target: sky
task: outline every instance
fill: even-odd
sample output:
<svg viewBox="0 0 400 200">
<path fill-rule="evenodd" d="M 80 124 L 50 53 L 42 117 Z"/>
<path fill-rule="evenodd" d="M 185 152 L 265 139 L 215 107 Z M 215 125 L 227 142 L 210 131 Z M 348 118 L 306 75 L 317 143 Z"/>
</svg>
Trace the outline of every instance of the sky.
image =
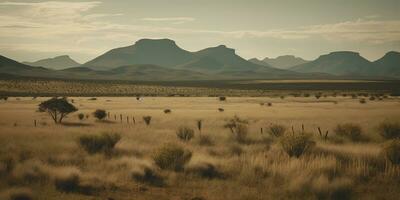
<svg viewBox="0 0 400 200">
<path fill-rule="evenodd" d="M 252 58 L 276 57 L 282 55 L 294 55 L 310 60 L 315 59 L 320 55 L 335 51 L 356 51 L 369 60 L 376 60 L 389 51 L 400 51 L 400 0 L 254 0 L 98 0 L 94 1 L 72 0 L 54 1 L 36 0 L 0 0 L 0 54 L 19 61 L 32 61 L 62 55 L 69 55 L 74 59 L 82 63 L 92 59 L 113 48 L 132 45 L 138 40 L 144 38 L 168 38 L 174 40 L 183 49 L 194 51 L 223 44 L 236 50 L 237 54 L 247 59 Z"/>
</svg>

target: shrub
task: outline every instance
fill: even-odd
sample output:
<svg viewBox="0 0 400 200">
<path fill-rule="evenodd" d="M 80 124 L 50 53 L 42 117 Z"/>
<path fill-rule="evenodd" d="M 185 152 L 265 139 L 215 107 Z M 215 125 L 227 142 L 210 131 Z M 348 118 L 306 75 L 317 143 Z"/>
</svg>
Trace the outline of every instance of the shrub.
<svg viewBox="0 0 400 200">
<path fill-rule="evenodd" d="M 220 96 L 219 99 L 219 101 L 226 101 L 226 97 L 224 96 Z"/>
<path fill-rule="evenodd" d="M 68 192 L 66 193 L 74 192 L 78 191 L 80 187 L 79 188 L 80 180 L 80 176 L 76 173 L 67 173 L 69 174 L 59 175 L 55 178 L 54 182 L 56 189 L 62 192 Z"/>
<path fill-rule="evenodd" d="M 271 104 L 273 103 L 269 102 L 268 101 L 267 106 L 271 107 L 273 105 Z"/>
<path fill-rule="evenodd" d="M 7 200 L 33 200 L 34 198 L 31 190 L 27 188 L 13 188 L 6 191 L 4 196 L 0 196 L 0 198 L 4 198 Z"/>
<path fill-rule="evenodd" d="M 243 153 L 243 149 L 238 145 L 230 145 L 228 151 L 229 149 L 229 154 L 233 156 L 239 156 Z"/>
<path fill-rule="evenodd" d="M 367 101 L 363 98 L 358 101 L 362 104 L 365 104 L 366 102 Z"/>
<path fill-rule="evenodd" d="M 115 146 L 119 141 L 122 137 L 118 134 L 114 133 L 115 134 L 104 133 L 100 135 L 86 135 L 80 136 L 79 141 L 79 145 L 86 151 L 90 154 L 101 153 L 99 152 L 108 153 L 112 151 Z"/>
<path fill-rule="evenodd" d="M 166 114 L 168 114 L 172 112 L 170 109 L 165 109 L 164 112 Z"/>
<path fill-rule="evenodd" d="M 368 100 L 373 101 L 377 99 L 373 96 L 372 96 L 368 98 L 370 99 Z"/>
<path fill-rule="evenodd" d="M 95 97 L 91 97 L 93 98 L 89 98 L 89 100 L 94 101 L 98 99 Z"/>
<path fill-rule="evenodd" d="M 309 150 L 314 146 L 315 146 L 315 142 L 312 140 L 310 135 L 306 134 L 301 134 L 299 135 L 287 135 L 283 137 L 282 138 L 280 142 L 281 145 L 284 151 L 291 157 L 299 157 L 303 154 Z"/>
<path fill-rule="evenodd" d="M 286 131 L 286 127 L 283 125 L 276 124 L 272 124 L 268 127 L 267 131 L 270 135 L 275 137 L 279 137 L 284 135 Z"/>
<path fill-rule="evenodd" d="M 347 124 L 338 124 L 334 130 L 334 131 L 336 135 L 350 139 L 352 141 L 360 141 L 363 139 L 362 136 L 362 129 L 359 125 L 350 123 L 345 123 Z"/>
<path fill-rule="evenodd" d="M 388 160 L 393 164 L 400 165 L 400 141 L 399 139 L 395 139 L 390 141 L 385 144 L 384 145 L 383 149 L 383 153 Z"/>
<path fill-rule="evenodd" d="M 400 139 L 400 124 L 395 122 L 387 122 L 389 121 L 381 123 L 378 127 L 379 134 L 386 139 L 393 139 L 397 138 Z"/>
<path fill-rule="evenodd" d="M 159 175 L 157 173 L 151 166 L 146 166 L 142 165 L 137 167 L 131 172 L 131 176 L 133 180 L 144 183 L 147 183 L 151 185 L 158 186 L 160 187 L 164 185 L 164 181 L 162 177 Z"/>
<path fill-rule="evenodd" d="M 152 117 L 150 116 L 143 116 L 143 119 L 146 125 L 149 126 L 151 122 Z"/>
<path fill-rule="evenodd" d="M 216 178 L 223 178 L 223 174 L 220 172 L 218 170 L 213 164 L 205 162 L 201 162 L 199 163 L 193 164 L 189 164 L 185 169 L 185 173 L 189 174 L 203 178 L 211 179 Z"/>
<path fill-rule="evenodd" d="M 107 112 L 106 111 L 101 109 L 97 109 L 93 114 L 93 116 L 99 120 L 103 120 L 107 115 Z"/>
<path fill-rule="evenodd" d="M 231 132 L 233 136 L 236 141 L 241 143 L 245 141 L 247 137 L 248 131 L 248 126 L 247 128 L 248 122 L 245 120 L 243 120 L 238 117 L 239 116 L 235 116 L 227 122 L 224 126 L 224 128 L 228 128 Z"/>
<path fill-rule="evenodd" d="M 190 160 L 192 156 L 191 152 L 179 146 L 173 144 L 169 144 L 164 146 L 157 150 L 153 157 L 153 159 L 156 165 L 162 169 L 178 171 L 181 171 L 184 167 Z"/>
<path fill-rule="evenodd" d="M 83 113 L 82 113 L 78 114 L 78 116 L 79 120 L 83 120 L 85 116 Z"/>
<path fill-rule="evenodd" d="M 194 136 L 194 130 L 188 127 L 181 127 L 177 130 L 176 134 L 179 139 L 186 142 L 191 140 Z"/>
<path fill-rule="evenodd" d="M 0 96 L 0 100 L 2 100 L 7 101 L 8 99 L 8 97 L 6 96 Z"/>
<path fill-rule="evenodd" d="M 219 113 L 220 112 L 224 112 L 224 109 L 222 108 L 218 108 Z"/>
<path fill-rule="evenodd" d="M 213 142 L 210 136 L 206 135 L 201 135 L 198 137 L 199 139 L 198 141 L 199 145 L 206 146 L 212 146 L 213 144 Z"/>
</svg>

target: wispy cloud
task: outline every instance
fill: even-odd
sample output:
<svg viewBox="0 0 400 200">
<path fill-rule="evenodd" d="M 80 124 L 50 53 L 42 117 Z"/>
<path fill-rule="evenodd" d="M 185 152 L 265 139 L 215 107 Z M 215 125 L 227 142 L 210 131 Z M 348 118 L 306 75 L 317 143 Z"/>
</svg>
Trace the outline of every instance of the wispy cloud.
<svg viewBox="0 0 400 200">
<path fill-rule="evenodd" d="M 195 21 L 195 18 L 189 17 L 166 17 L 162 18 L 142 18 L 141 20 L 145 21 L 160 22 L 170 22 L 174 24 L 182 24 L 188 22 Z"/>
<path fill-rule="evenodd" d="M 169 27 L 166 23 L 146 23 L 146 25 L 116 23 L 111 21 L 109 17 L 120 17 L 122 13 L 93 13 L 93 8 L 102 5 L 100 1 L 79 2 L 57 1 L 51 1 L 34 3 L 30 2 L 9 2 L 0 2 L 0 43 L 12 45 L 9 41 L 29 40 L 30 44 L 21 42 L 14 45 L 26 49 L 41 48 L 47 46 L 49 50 L 57 43 L 57 50 L 64 51 L 76 51 L 80 49 L 83 53 L 97 54 L 104 49 L 123 43 L 131 43 L 133 39 L 137 39 L 141 37 L 204 37 L 221 38 L 219 40 L 255 38 L 265 39 L 269 38 L 281 40 L 302 40 L 311 38 L 333 41 L 355 41 L 373 44 L 379 44 L 400 41 L 400 20 L 382 20 L 374 17 L 336 23 L 297 27 L 289 29 L 255 30 L 239 30 L 233 31 Z M 150 22 L 169 22 L 169 24 L 180 24 L 197 20 L 193 17 L 148 17 L 140 20 Z M 101 44 L 93 40 L 99 40 L 105 42 Z M 96 44 L 100 50 L 96 51 Z"/>
</svg>

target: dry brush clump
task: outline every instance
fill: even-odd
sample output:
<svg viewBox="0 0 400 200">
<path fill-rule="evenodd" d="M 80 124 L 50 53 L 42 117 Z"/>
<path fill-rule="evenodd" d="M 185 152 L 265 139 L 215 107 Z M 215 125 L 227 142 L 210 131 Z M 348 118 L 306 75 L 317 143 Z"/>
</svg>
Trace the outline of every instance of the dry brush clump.
<svg viewBox="0 0 400 200">
<path fill-rule="evenodd" d="M 276 137 L 280 137 L 284 135 L 286 131 L 286 126 L 279 124 L 271 124 L 267 129 L 267 131 L 271 136 Z"/>
<path fill-rule="evenodd" d="M 35 198 L 33 194 L 31 189 L 27 188 L 23 188 L 17 187 L 19 188 L 13 188 L 7 189 L 7 190 L 0 193 L 0 199 L 5 200 L 34 200 Z"/>
<path fill-rule="evenodd" d="M 93 112 L 93 116 L 99 120 L 104 120 L 106 118 L 107 114 L 106 110 L 100 109 L 98 109 Z"/>
<path fill-rule="evenodd" d="M 364 135 L 363 137 L 363 132 L 361 126 L 357 124 L 351 123 L 347 123 L 343 124 L 338 124 L 334 129 L 335 134 L 338 136 L 348 139 L 353 142 L 358 142 L 367 140 L 366 139 Z"/>
<path fill-rule="evenodd" d="M 379 134 L 386 139 L 400 139 L 400 123 L 396 122 L 384 121 L 386 122 L 382 122 L 378 127 Z"/>
<path fill-rule="evenodd" d="M 180 146 L 178 146 L 174 144 L 167 144 L 161 147 L 162 148 L 157 149 L 153 156 L 153 159 L 155 163 L 159 168 L 167 170 L 180 171 L 184 168 L 184 167 L 190 160 L 192 156 L 192 153 L 188 150 L 187 150 Z"/>
<path fill-rule="evenodd" d="M 177 137 L 181 140 L 185 142 L 187 142 L 191 140 L 194 136 L 194 130 L 188 127 L 184 126 L 181 127 L 180 126 L 176 133 Z"/>
<path fill-rule="evenodd" d="M 224 128 L 225 128 L 229 129 L 232 134 L 233 137 L 237 142 L 242 143 L 246 142 L 246 141 L 248 134 L 248 121 L 242 119 L 237 116 L 234 116 L 234 117 L 228 120 L 224 126 Z"/>
<path fill-rule="evenodd" d="M 300 134 L 286 135 L 281 138 L 280 143 L 283 149 L 290 157 L 294 157 L 298 158 L 299 157 L 308 151 L 315 146 L 315 142 L 312 139 L 311 135 L 310 134 L 302 133 L 304 134 Z"/>
<path fill-rule="evenodd" d="M 383 147 L 383 153 L 388 160 L 393 164 L 398 165 L 400 165 L 400 139 L 393 139 L 395 140 L 391 140 L 385 143 Z"/>
<path fill-rule="evenodd" d="M 143 120 L 147 126 L 149 126 L 151 122 L 152 118 L 151 116 L 143 116 Z"/>
<path fill-rule="evenodd" d="M 83 135 L 79 137 L 78 142 L 78 143 L 84 150 L 90 154 L 101 153 L 109 153 L 114 149 L 115 145 L 119 142 L 121 138 L 120 134 L 116 133 L 104 133 L 100 135 Z"/>
</svg>

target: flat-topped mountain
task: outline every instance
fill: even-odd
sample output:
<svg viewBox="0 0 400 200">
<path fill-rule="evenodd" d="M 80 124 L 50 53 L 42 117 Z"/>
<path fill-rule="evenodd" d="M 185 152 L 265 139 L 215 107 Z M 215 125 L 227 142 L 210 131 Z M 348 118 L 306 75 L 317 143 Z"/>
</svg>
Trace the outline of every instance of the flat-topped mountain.
<svg viewBox="0 0 400 200">
<path fill-rule="evenodd" d="M 289 69 L 295 71 L 305 73 L 316 72 L 323 73 L 327 73 L 335 75 L 368 75 L 371 68 L 371 62 L 364 58 L 360 56 L 360 54 L 356 52 L 344 51 L 340 51 L 338 52 L 333 52 L 326 55 L 323 55 L 313 61 L 295 66 Z"/>
<path fill-rule="evenodd" d="M 125 47 L 113 49 L 98 57 L 88 62 L 82 66 L 87 67 L 97 70 L 109 70 L 118 67 L 126 65 L 147 64 L 157 65 L 167 67 L 172 67 L 184 63 L 188 62 L 193 59 L 192 53 L 182 49 L 176 45 L 174 41 L 167 39 L 161 39 L 155 40 L 147 39 L 143 39 L 138 41 L 133 45 Z"/>
<path fill-rule="evenodd" d="M 23 64 L 30 65 L 30 66 L 45 67 L 45 68 L 58 70 L 63 69 L 74 67 L 76 67 L 80 65 L 81 64 L 72 59 L 67 55 L 63 55 L 61 56 L 56 56 L 58 57 L 44 59 L 33 62 L 23 62 Z"/>
</svg>

